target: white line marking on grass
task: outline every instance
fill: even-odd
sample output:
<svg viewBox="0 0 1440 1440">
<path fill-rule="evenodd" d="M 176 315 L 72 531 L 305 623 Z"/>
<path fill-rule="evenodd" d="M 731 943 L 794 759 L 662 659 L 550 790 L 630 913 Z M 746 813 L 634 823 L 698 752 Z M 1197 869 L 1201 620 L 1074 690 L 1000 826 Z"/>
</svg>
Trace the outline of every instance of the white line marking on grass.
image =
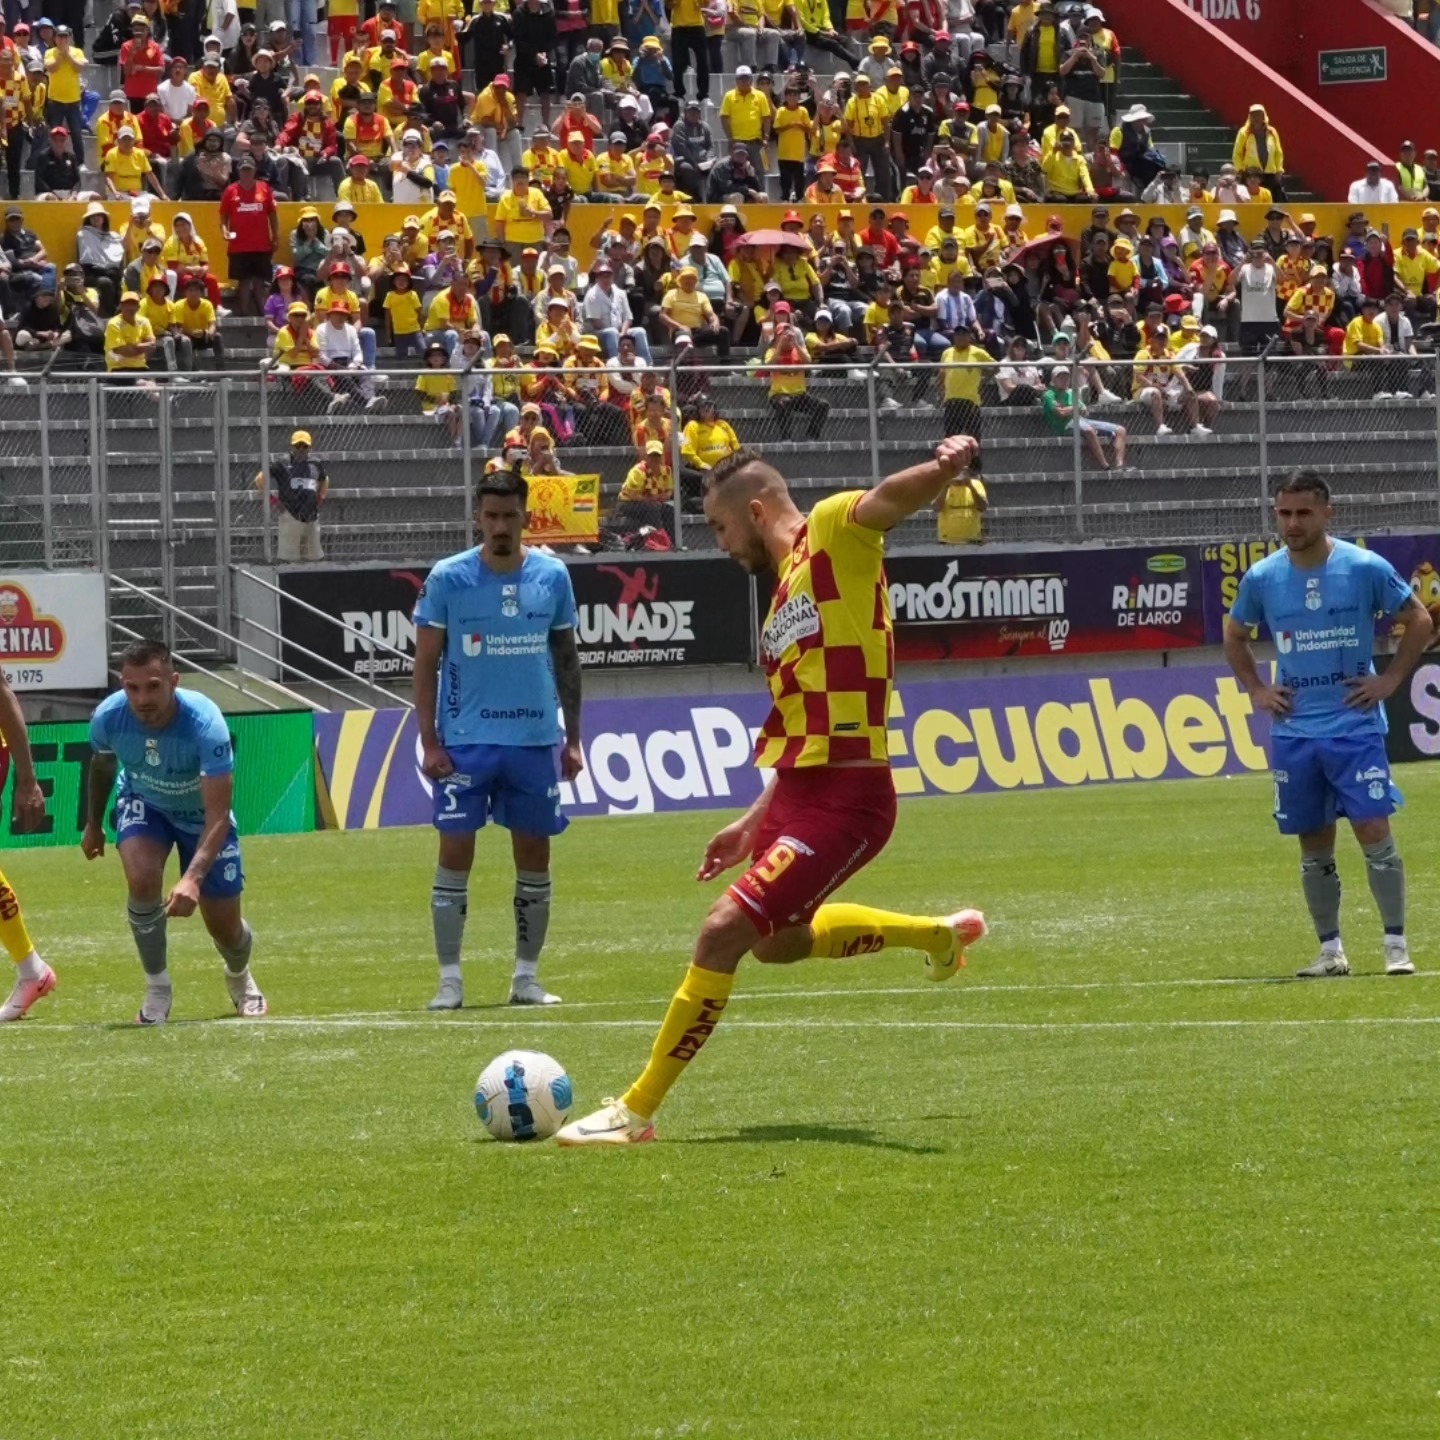
<svg viewBox="0 0 1440 1440">
<path fill-rule="evenodd" d="M 1043 983 L 968 984 L 961 980 L 948 984 L 947 995 L 1027 993 L 1055 993 L 1158 988 L 1224 988 L 1293 985 L 1299 986 L 1304 983 L 1287 975 L 1270 976 Z M 813 990 L 775 989 L 736 993 L 731 999 L 732 1008 L 753 1001 L 900 997 L 925 995 L 930 987 L 918 981 L 907 986 L 818 989 Z M 635 997 L 605 1001 L 568 1002 L 562 1007 L 566 1013 L 587 1010 L 669 1005 L 672 993 L 659 996 Z M 353 1020 L 401 1020 L 391 1012 L 351 1012 L 337 1018 Z M 1440 978 L 1440 971 L 1419 971 L 1405 980 Z M 1353 978 L 1380 978 L 1378 974 Z"/>
<path fill-rule="evenodd" d="M 1005 1031 L 1068 1031 L 1305 1028 L 1345 1026 L 1415 1026 L 1440 1024 L 1440 1016 L 1381 1016 L 1251 1019 L 1187 1019 L 1083 1021 L 1001 1021 L 935 1019 L 903 1020 L 837 1020 L 805 1017 L 771 1020 L 725 1019 L 723 1030 L 822 1030 L 829 1029 Z M 241 1023 L 229 1018 L 172 1022 L 168 1029 L 219 1029 L 252 1035 L 277 1030 L 310 1031 L 349 1030 L 413 1030 L 433 1034 L 448 1029 L 528 1029 L 556 1031 L 580 1028 L 613 1029 L 654 1029 L 652 1019 L 519 1020 L 514 1018 L 478 1019 L 451 1018 L 439 1019 L 339 1015 L 313 1018 L 271 1016 L 265 1020 Z M 36 1025 L 29 1034 L 104 1030 L 109 1025 L 101 1022 Z"/>
</svg>

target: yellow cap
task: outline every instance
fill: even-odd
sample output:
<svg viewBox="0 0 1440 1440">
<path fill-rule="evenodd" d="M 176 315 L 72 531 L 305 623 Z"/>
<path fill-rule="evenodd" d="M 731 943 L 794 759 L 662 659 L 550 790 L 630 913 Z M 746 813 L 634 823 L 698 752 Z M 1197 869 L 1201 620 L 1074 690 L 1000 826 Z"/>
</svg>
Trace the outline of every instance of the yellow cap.
<svg viewBox="0 0 1440 1440">
<path fill-rule="evenodd" d="M 132 302 L 138 305 L 141 298 L 139 294 L 133 291 L 126 291 L 121 295 L 120 300 L 121 304 Z"/>
<path fill-rule="evenodd" d="M 660 440 L 651 440 L 646 443 L 645 451 L 646 455 L 658 455 L 663 457 L 665 453 L 665 446 Z"/>
<path fill-rule="evenodd" d="M 306 303 L 302 301 L 297 301 L 288 306 L 287 315 L 292 317 L 298 315 L 304 317 L 309 316 L 309 309 Z"/>
<path fill-rule="evenodd" d="M 292 446 L 299 445 L 311 446 L 313 443 L 311 433 L 302 429 L 298 429 L 292 433 L 290 442 Z"/>
</svg>

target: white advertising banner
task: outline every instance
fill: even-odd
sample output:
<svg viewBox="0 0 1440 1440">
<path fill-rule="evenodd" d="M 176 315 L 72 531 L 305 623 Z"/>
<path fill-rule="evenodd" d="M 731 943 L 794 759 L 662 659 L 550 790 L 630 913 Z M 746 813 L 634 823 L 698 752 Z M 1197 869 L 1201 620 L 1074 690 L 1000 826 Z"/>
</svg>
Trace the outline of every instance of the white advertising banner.
<svg viewBox="0 0 1440 1440">
<path fill-rule="evenodd" d="M 104 577 L 99 572 L 0 571 L 0 665 L 13 689 L 21 691 L 104 689 L 107 683 L 107 672 Z"/>
</svg>

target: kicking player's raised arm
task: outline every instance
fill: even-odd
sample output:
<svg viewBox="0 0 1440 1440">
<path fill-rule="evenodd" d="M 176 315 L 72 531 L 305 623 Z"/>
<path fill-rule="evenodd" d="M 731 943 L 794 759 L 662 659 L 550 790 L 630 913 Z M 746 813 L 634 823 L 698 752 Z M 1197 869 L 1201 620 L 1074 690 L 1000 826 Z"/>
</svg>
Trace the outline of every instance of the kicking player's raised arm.
<svg viewBox="0 0 1440 1440">
<path fill-rule="evenodd" d="M 968 436 L 953 436 L 944 440 L 936 449 L 934 459 L 886 478 L 862 496 L 855 506 L 853 514 L 855 522 L 874 531 L 888 532 L 908 517 L 939 499 L 949 485 L 966 473 L 979 453 L 979 442 Z"/>
<path fill-rule="evenodd" d="M 3 674 L 0 670 L 0 735 L 10 753 L 15 771 L 15 782 L 12 800 L 15 833 L 26 833 L 34 829 L 44 817 L 45 799 L 35 775 L 27 728 L 18 699 Z"/>
</svg>

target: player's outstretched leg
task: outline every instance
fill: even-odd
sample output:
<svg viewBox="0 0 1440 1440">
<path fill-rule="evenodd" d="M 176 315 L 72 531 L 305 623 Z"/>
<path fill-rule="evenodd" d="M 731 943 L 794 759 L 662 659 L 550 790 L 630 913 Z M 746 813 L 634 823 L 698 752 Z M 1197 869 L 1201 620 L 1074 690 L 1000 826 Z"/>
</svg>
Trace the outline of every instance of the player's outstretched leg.
<svg viewBox="0 0 1440 1440">
<path fill-rule="evenodd" d="M 667 1011 L 644 1071 L 620 1099 L 607 1099 L 601 1109 L 560 1129 L 556 1138 L 561 1147 L 645 1143 L 655 1139 L 653 1117 L 666 1095 L 715 1030 L 729 999 L 739 961 L 759 938 L 756 925 L 729 894 L 715 904 L 702 927 L 691 964 Z"/>
<path fill-rule="evenodd" d="M 1320 951 L 1315 961 L 1297 972 L 1297 978 L 1327 978 L 1349 974 L 1349 964 L 1344 952 L 1340 931 L 1342 887 L 1334 855 L 1335 829 L 1334 825 L 1300 836 L 1302 891 L 1320 943 Z"/>
<path fill-rule="evenodd" d="M 539 958 L 547 937 L 552 895 L 552 882 L 549 867 L 549 837 L 512 833 L 512 845 L 516 866 L 516 884 L 514 898 L 515 933 L 515 962 L 509 998 L 512 1005 L 552 1005 L 560 1003 L 560 997 L 547 991 L 537 979 Z"/>
<path fill-rule="evenodd" d="M 201 915 L 223 963 L 226 989 L 240 1018 L 263 1018 L 268 1012 L 268 1003 L 250 971 L 250 962 L 253 946 L 253 932 L 241 912 L 241 903 L 238 896 L 210 899 L 201 897 Z"/>
<path fill-rule="evenodd" d="M 965 947 L 984 937 L 988 930 L 982 912 L 967 908 L 945 918 L 922 917 L 897 913 L 846 902 L 821 905 L 810 924 L 811 941 L 807 956 L 821 958 L 845 958 L 876 953 L 893 946 L 920 949 L 925 957 L 925 978 L 937 982 L 950 979 L 965 962 Z M 757 950 L 757 958 L 768 959 L 763 946 Z"/>
<path fill-rule="evenodd" d="M 21 1020 L 38 1000 L 51 993 L 57 984 L 55 974 L 36 952 L 24 920 L 18 898 L 2 872 L 0 872 L 0 941 L 16 966 L 16 982 L 4 1004 L 0 1006 L 0 1023 Z"/>
</svg>

